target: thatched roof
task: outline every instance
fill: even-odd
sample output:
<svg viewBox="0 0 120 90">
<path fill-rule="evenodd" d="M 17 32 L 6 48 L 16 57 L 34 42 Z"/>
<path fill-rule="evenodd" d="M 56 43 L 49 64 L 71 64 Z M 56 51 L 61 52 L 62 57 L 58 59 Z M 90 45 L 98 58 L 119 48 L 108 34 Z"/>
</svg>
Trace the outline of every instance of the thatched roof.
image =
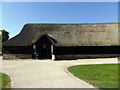
<svg viewBox="0 0 120 90">
<path fill-rule="evenodd" d="M 105 46 L 103 45 L 108 46 L 117 45 L 118 43 L 118 23 L 84 23 L 80 24 L 28 24 L 24 25 L 23 29 L 22 30 L 19 34 L 7 41 L 3 43 L 3 46 L 29 46 L 31 45 L 40 39 L 42 35 L 47 35 L 58 42 L 58 43 L 55 44 L 58 46 Z"/>
</svg>

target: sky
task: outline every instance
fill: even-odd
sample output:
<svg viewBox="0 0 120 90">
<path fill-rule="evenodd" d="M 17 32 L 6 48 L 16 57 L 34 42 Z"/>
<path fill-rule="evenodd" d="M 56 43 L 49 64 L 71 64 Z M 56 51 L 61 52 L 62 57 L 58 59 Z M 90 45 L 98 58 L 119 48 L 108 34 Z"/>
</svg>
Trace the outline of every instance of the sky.
<svg viewBox="0 0 120 90">
<path fill-rule="evenodd" d="M 2 7 L 2 26 L 0 22 L 0 29 L 4 29 L 8 31 L 10 34 L 10 38 L 18 34 L 21 30 L 25 24 L 30 23 L 105 23 L 118 22 L 118 3 L 116 2 L 2 2 L 2 5 L 0 3 L 0 7 L 1 5 Z"/>
</svg>

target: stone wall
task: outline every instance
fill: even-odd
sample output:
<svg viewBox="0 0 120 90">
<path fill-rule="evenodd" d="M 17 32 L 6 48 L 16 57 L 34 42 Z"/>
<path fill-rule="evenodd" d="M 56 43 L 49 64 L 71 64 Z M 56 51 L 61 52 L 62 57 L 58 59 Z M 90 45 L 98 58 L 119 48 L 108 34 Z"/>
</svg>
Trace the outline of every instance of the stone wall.
<svg viewBox="0 0 120 90">
<path fill-rule="evenodd" d="M 85 55 L 55 55 L 55 60 L 72 60 L 84 58 L 109 58 L 116 57 L 120 57 L 120 54 L 95 54 L 89 55 L 83 54 Z M 10 60 L 23 59 L 32 59 L 32 54 L 3 54 L 3 60 Z"/>
<path fill-rule="evenodd" d="M 89 55 L 83 54 L 85 55 L 55 55 L 55 59 L 58 60 L 71 60 L 84 58 L 90 59 L 88 58 L 109 58 L 116 57 L 120 57 L 120 54 L 91 54 L 93 55 L 87 54 Z"/>
<path fill-rule="evenodd" d="M 9 60 L 22 59 L 32 59 L 32 54 L 3 54 L 3 60 Z"/>
</svg>

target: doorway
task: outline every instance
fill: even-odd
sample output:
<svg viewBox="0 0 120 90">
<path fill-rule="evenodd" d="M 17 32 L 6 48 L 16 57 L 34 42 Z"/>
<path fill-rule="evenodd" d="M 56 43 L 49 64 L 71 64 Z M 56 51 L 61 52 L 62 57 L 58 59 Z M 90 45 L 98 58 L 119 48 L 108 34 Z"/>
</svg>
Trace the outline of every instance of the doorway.
<svg viewBox="0 0 120 90">
<path fill-rule="evenodd" d="M 42 35 L 33 45 L 33 59 L 52 59 L 53 51 L 53 47 L 56 42 L 57 44 L 57 41 L 48 35 Z"/>
<path fill-rule="evenodd" d="M 36 49 L 37 47 L 36 52 L 38 52 L 38 59 L 51 59 L 52 57 L 51 49 L 51 45 L 47 45 L 43 44 L 44 45 L 37 45 Z"/>
</svg>

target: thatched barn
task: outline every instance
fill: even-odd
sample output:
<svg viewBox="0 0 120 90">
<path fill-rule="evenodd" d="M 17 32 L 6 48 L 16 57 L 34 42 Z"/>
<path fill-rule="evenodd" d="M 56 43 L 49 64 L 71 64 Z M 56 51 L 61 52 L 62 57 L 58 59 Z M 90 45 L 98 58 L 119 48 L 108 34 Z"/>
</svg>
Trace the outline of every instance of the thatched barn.
<svg viewBox="0 0 120 90">
<path fill-rule="evenodd" d="M 71 59 L 86 58 L 105 57 L 114 57 L 119 56 L 119 49 L 120 49 L 118 41 L 118 27 L 119 27 L 118 23 L 90 23 L 72 24 L 37 24 L 33 23 L 33 24 L 25 24 L 22 30 L 19 34 L 7 41 L 3 43 L 3 59 L 36 59 L 34 58 L 41 59 Z"/>
</svg>

